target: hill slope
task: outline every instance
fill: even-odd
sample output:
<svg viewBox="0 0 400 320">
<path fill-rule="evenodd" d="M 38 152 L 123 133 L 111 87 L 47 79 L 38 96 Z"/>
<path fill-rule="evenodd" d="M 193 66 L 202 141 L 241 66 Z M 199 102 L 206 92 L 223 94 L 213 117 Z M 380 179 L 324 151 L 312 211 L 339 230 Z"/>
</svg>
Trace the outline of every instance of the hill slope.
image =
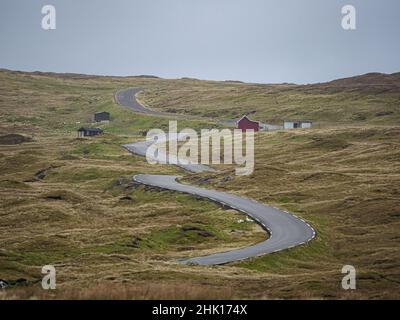
<svg viewBox="0 0 400 320">
<path fill-rule="evenodd" d="M 147 77 L 102 77 L 78 75 L 35 74 L 0 71 L 0 146 L 0 279 L 8 280 L 27 279 L 27 285 L 8 290 L 0 297 L 121 298 L 399 298 L 398 284 L 400 280 L 399 258 L 400 151 L 398 117 L 398 92 L 391 87 L 394 80 L 384 80 L 387 92 L 377 94 L 364 91 L 378 75 L 364 76 L 354 80 L 356 89 L 347 90 L 352 84 L 345 79 L 335 83 L 304 86 L 286 85 L 265 85 L 204 81 L 191 79 L 169 80 Z M 255 110 L 254 118 L 310 117 L 335 127 L 317 126 L 310 130 L 267 132 L 257 134 L 255 154 L 256 160 L 254 175 L 247 177 L 236 177 L 231 166 L 219 166 L 220 173 L 189 176 L 173 166 L 151 166 L 142 158 L 128 154 L 120 145 L 143 138 L 143 133 L 150 128 L 168 128 L 168 119 L 135 114 L 113 103 L 114 91 L 129 87 L 143 87 L 141 98 L 150 106 L 218 118 L 229 118 L 246 111 Z M 176 265 L 174 259 L 243 247 L 264 239 L 264 234 L 254 223 L 243 221 L 243 216 L 192 197 L 140 187 L 130 182 L 130 177 L 138 173 L 182 175 L 192 183 L 253 198 L 293 212 L 310 222 L 317 230 L 317 239 L 306 246 L 240 263 L 213 268 Z M 57 268 L 57 292 L 44 292 L 37 284 L 43 264 L 54 264 Z M 358 275 L 357 292 L 341 290 L 341 267 L 346 264 L 355 265 Z M 102 126 L 106 133 L 102 137 L 80 140 L 76 138 L 76 128 L 87 126 Z M 180 127 L 204 128 L 214 126 L 215 122 L 202 118 L 178 122 Z M 108 124 L 92 124 L 90 119 L 94 111 L 111 111 L 112 121 Z M 394 112 L 376 117 L 377 112 Z"/>
<path fill-rule="evenodd" d="M 361 124 L 371 123 L 380 124 L 394 124 L 400 122 L 400 73 L 390 75 L 380 74 L 373 74 L 332 81 L 327 83 L 307 85 L 275 85 L 247 84 L 227 82 L 181 81 L 172 82 L 154 89 L 150 88 L 141 95 L 142 101 L 159 110 L 196 115 L 221 119 L 235 119 L 246 113 L 252 113 L 252 117 L 260 121 L 275 123 L 280 123 L 285 119 L 311 119 L 325 125 L 330 125 L 354 123 Z M 179 86 L 174 85 L 179 82 Z"/>
</svg>

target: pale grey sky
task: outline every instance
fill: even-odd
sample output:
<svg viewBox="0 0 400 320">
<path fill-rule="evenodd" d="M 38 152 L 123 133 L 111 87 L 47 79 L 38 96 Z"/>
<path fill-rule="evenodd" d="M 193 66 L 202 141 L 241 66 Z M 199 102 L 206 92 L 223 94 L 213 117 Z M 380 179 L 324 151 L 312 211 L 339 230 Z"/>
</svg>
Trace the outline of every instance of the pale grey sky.
<svg viewBox="0 0 400 320">
<path fill-rule="evenodd" d="M 221 80 L 227 79 L 266 83 L 279 82 L 312 83 L 375 71 L 391 73 L 400 71 L 400 0 L 394 0 L 112 0 L 0 0 L 0 67 L 14 70 L 68 72 L 111 75 L 127 75 L 150 74 L 168 78 L 187 77 Z M 357 10 L 357 31 L 344 31 L 341 26 L 341 7 L 346 4 L 353 4 Z M 57 11 L 57 30 L 45 31 L 41 29 L 41 7 L 47 4 L 53 4 Z"/>
</svg>

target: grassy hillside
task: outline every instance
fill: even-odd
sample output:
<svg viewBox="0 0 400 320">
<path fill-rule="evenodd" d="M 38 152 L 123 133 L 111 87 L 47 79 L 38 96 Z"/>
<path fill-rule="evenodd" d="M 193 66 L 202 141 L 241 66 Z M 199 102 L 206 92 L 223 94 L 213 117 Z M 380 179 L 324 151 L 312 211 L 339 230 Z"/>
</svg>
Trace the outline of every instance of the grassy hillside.
<svg viewBox="0 0 400 320">
<path fill-rule="evenodd" d="M 318 230 L 318 237 L 308 246 L 298 247 L 281 253 L 247 261 L 236 265 L 262 274 L 271 273 L 282 275 L 282 279 L 260 284 L 263 292 L 274 292 L 274 296 L 297 297 L 299 288 L 303 288 L 306 295 L 329 297 L 332 295 L 347 296 L 340 292 L 341 270 L 342 266 L 348 264 L 356 266 L 358 274 L 356 297 L 399 297 L 396 288 L 400 279 L 400 269 L 398 263 L 400 256 L 400 250 L 398 243 L 400 226 L 398 208 L 400 201 L 400 127 L 385 127 L 367 126 L 362 128 L 355 127 L 264 133 L 257 139 L 254 175 L 247 177 L 237 177 L 221 184 L 227 175 L 234 176 L 234 170 L 226 169 L 218 175 L 209 177 L 209 183 L 213 186 L 262 201 L 293 212 L 308 220 Z M 200 177 L 191 177 L 187 180 L 196 183 Z"/>
<path fill-rule="evenodd" d="M 196 254 L 205 254 L 245 246 L 265 239 L 265 234 L 255 223 L 239 222 L 244 217 L 235 211 L 225 211 L 213 204 L 183 195 L 172 194 L 135 185 L 130 180 L 134 174 L 148 172 L 180 175 L 185 173 L 172 166 L 156 167 L 148 165 L 144 158 L 132 156 L 120 145 L 143 138 L 143 131 L 156 127 L 166 129 L 168 124 L 166 119 L 137 115 L 116 105 L 113 101 L 113 93 L 118 89 L 133 86 L 144 86 L 153 80 L 141 79 L 124 80 L 111 78 L 79 79 L 67 77 L 1 72 L 1 83 L 0 166 L 1 170 L 0 187 L 1 200 L 0 205 L 0 278 L 9 282 L 21 278 L 34 282 L 41 278 L 40 269 L 44 264 L 53 264 L 59 269 L 59 284 L 61 288 L 75 287 L 77 281 L 87 286 L 96 281 L 102 283 L 108 279 L 111 285 L 117 277 L 119 282 L 136 281 L 143 269 L 161 268 L 168 274 L 176 269 L 174 260 Z M 77 139 L 76 129 L 83 125 L 91 125 L 90 120 L 92 113 L 101 110 L 111 111 L 112 123 L 100 125 L 106 132 L 103 136 L 90 139 Z M 209 124 L 192 120 L 189 124 L 181 121 L 182 126 L 203 127 Z M 27 139 L 10 139 L 9 133 Z M 129 275 L 125 275 L 123 270 L 130 270 Z"/>
<path fill-rule="evenodd" d="M 390 75 L 372 74 L 320 84 L 308 85 L 294 85 L 290 84 L 276 85 L 250 84 L 230 82 L 209 82 L 194 80 L 181 80 L 146 90 L 141 95 L 142 101 L 159 110 L 196 115 L 220 119 L 236 119 L 247 113 L 251 113 L 253 118 L 260 121 L 281 124 L 284 119 L 311 119 L 322 125 L 350 124 L 397 124 L 400 120 L 400 73 Z"/>
<path fill-rule="evenodd" d="M 0 71 L 0 279 L 9 280 L 26 279 L 22 285 L 0 292 L 2 298 L 50 297 L 73 298 L 392 298 L 399 298 L 400 267 L 398 206 L 400 202 L 400 157 L 398 117 L 398 75 L 372 75 L 311 86 L 279 85 L 275 86 L 192 80 L 168 80 L 145 77 L 116 78 L 74 75 L 34 74 Z M 255 109 L 254 117 L 275 120 L 288 117 L 311 118 L 327 124 L 308 130 L 261 133 L 256 137 L 256 169 L 251 177 L 235 177 L 233 167 L 221 167 L 222 173 L 190 175 L 172 166 L 150 166 L 143 158 L 130 155 L 119 145 L 143 138 L 143 132 L 152 128 L 167 128 L 167 119 L 135 114 L 115 104 L 113 98 L 114 91 L 127 87 L 141 87 L 146 89 L 140 97 L 148 106 L 172 112 L 190 113 L 200 117 L 196 120 L 179 121 L 179 127 L 203 128 L 215 125 L 209 118 L 228 119 Z M 255 223 L 241 221 L 243 216 L 231 210 L 227 211 L 211 203 L 185 195 L 151 189 L 131 184 L 130 177 L 137 173 L 180 174 L 188 182 L 248 196 L 294 212 L 310 222 L 317 229 L 318 237 L 308 245 L 244 262 L 215 267 L 176 265 L 175 259 L 242 247 L 265 239 L 265 235 Z M 76 128 L 89 124 L 93 111 L 111 111 L 112 122 L 100 125 L 107 132 L 101 137 L 81 140 L 76 138 Z M 44 292 L 37 283 L 41 278 L 40 269 L 45 264 L 54 264 L 57 269 L 57 291 Z M 358 290 L 349 293 L 341 289 L 341 269 L 344 264 L 354 264 L 358 273 Z M 362 120 L 357 114 L 366 115 Z"/>
</svg>

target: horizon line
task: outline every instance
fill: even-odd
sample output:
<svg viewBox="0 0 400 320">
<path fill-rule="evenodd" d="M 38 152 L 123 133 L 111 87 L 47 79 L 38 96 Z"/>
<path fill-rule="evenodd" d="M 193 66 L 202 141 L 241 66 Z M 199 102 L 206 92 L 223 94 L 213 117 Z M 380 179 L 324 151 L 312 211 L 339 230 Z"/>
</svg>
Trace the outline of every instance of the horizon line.
<svg viewBox="0 0 400 320">
<path fill-rule="evenodd" d="M 387 75 L 387 76 L 399 74 L 400 71 L 389 73 L 376 71 L 372 71 L 360 74 L 356 74 L 349 76 L 345 77 L 335 78 L 325 81 L 306 83 L 284 82 L 277 82 L 273 83 L 263 82 L 247 82 L 242 80 L 232 79 L 216 80 L 218 79 L 202 79 L 194 77 L 188 76 L 179 77 L 173 78 L 164 77 L 152 74 L 125 75 L 96 74 L 92 73 L 66 72 L 51 71 L 35 70 L 18 70 L 6 68 L 0 66 L 0 71 L 16 72 L 25 73 L 34 73 L 58 75 L 71 75 L 95 77 L 125 78 L 151 78 L 165 80 L 190 80 L 197 81 L 220 82 L 235 82 L 239 84 L 270 85 L 310 85 L 328 83 L 336 80 L 340 80 L 357 77 L 374 74 Z"/>
</svg>

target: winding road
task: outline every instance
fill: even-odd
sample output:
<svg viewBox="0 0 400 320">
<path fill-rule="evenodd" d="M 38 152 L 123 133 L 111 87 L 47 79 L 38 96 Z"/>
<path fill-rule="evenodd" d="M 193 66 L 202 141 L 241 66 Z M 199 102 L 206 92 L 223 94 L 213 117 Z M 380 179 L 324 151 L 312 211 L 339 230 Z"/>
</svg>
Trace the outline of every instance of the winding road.
<svg viewBox="0 0 400 320">
<path fill-rule="evenodd" d="M 139 174 L 133 177 L 134 181 L 141 184 L 202 197 L 241 212 L 247 215 L 261 226 L 265 230 L 270 234 L 267 240 L 251 246 L 240 249 L 199 257 L 181 260 L 181 263 L 189 264 L 210 265 L 218 265 L 264 255 L 276 252 L 305 244 L 313 239 L 316 234 L 314 229 L 304 220 L 290 213 L 259 202 L 232 194 L 209 189 L 205 189 L 176 182 L 177 176 Z M 136 101 L 135 96 L 139 89 L 129 88 L 131 89 L 121 90 L 116 94 L 116 102 L 135 111 L 144 113 L 153 114 L 153 111 L 142 106 Z M 146 150 L 153 143 L 150 141 L 143 141 L 123 146 L 131 152 L 142 156 L 146 156 Z M 213 171 L 208 166 L 182 163 L 177 158 L 177 165 L 189 171 L 194 172 Z"/>
<path fill-rule="evenodd" d="M 161 154 L 157 154 L 157 156 L 147 156 L 155 160 L 165 157 L 167 164 L 172 164 L 182 168 L 188 171 L 193 173 L 210 172 L 215 172 L 215 170 L 205 165 L 191 163 L 177 157 L 170 157 L 165 153 Z M 146 153 L 148 148 L 155 142 L 151 141 L 141 141 L 137 142 L 123 145 L 123 147 L 132 153 L 146 157 Z M 180 137 L 175 134 L 175 136 L 168 137 L 171 139 L 177 139 Z M 163 142 L 163 140 L 158 140 L 157 143 Z"/>
<path fill-rule="evenodd" d="M 136 94 L 143 90 L 140 88 L 128 88 L 130 89 L 125 89 L 117 91 L 115 94 L 115 101 L 120 105 L 128 108 L 135 112 L 137 112 L 152 115 L 163 115 L 163 113 L 149 109 L 139 103 L 136 99 Z"/>
</svg>

